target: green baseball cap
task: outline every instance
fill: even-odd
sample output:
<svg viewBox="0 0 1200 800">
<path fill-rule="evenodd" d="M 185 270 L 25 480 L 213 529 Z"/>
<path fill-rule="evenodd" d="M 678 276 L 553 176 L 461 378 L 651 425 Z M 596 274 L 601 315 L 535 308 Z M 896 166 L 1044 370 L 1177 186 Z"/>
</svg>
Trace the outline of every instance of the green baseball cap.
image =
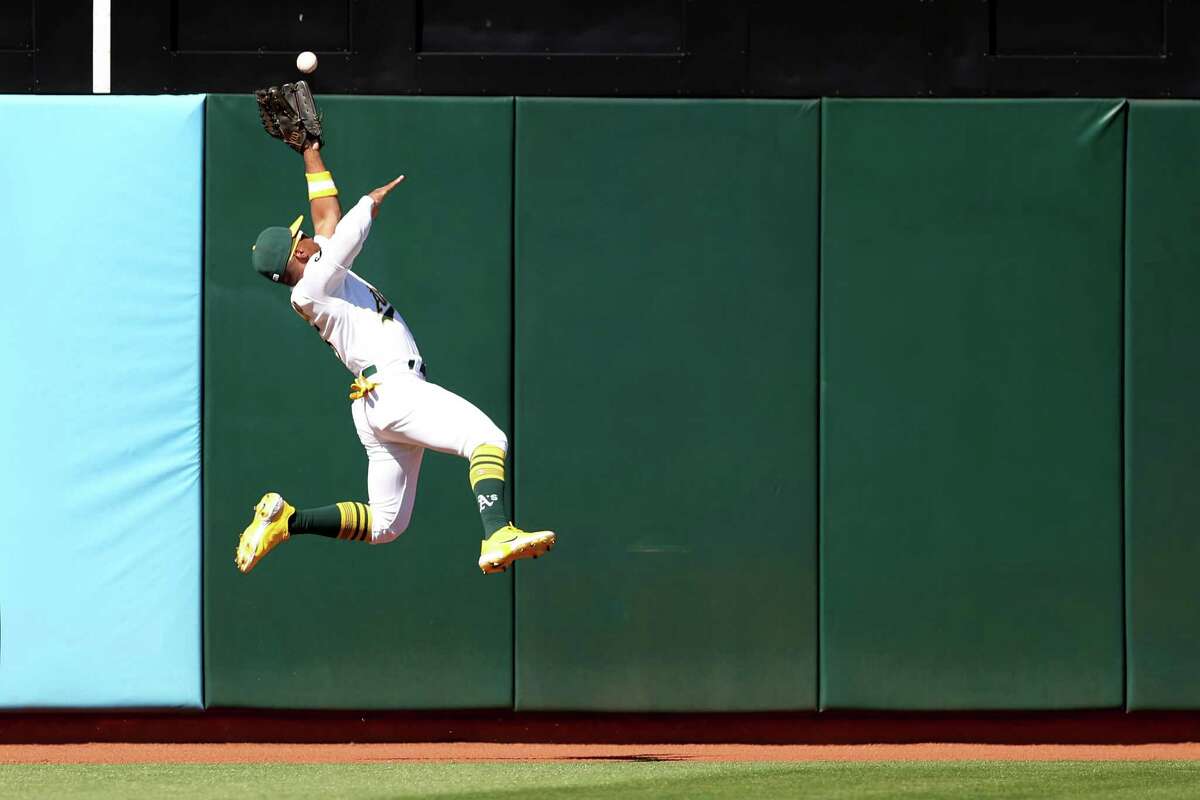
<svg viewBox="0 0 1200 800">
<path fill-rule="evenodd" d="M 252 248 L 252 264 L 255 270 L 265 277 L 276 282 L 280 281 L 301 237 L 300 226 L 305 216 L 301 215 L 288 227 L 278 226 L 268 227 L 261 232 Z"/>
</svg>

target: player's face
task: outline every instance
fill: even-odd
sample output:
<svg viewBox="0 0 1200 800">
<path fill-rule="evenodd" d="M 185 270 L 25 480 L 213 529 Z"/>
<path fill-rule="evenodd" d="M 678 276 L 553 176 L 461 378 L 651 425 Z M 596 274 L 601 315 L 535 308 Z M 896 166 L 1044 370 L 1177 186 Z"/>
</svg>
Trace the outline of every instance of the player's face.
<svg viewBox="0 0 1200 800">
<path fill-rule="evenodd" d="M 321 250 L 312 238 L 302 236 L 286 268 L 282 281 L 285 285 L 295 286 L 303 276 L 306 264 L 310 257 Z"/>
</svg>

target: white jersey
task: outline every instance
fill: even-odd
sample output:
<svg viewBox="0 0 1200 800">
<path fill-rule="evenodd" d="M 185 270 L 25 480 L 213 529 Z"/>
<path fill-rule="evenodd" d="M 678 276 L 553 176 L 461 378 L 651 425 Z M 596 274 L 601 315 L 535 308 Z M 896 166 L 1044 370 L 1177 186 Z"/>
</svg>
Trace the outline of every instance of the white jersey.
<svg viewBox="0 0 1200 800">
<path fill-rule="evenodd" d="M 372 285 L 349 270 L 361 249 L 371 228 L 373 200 L 365 195 L 339 222 L 332 237 L 315 236 L 314 241 L 322 248 L 306 264 L 303 277 L 291 291 L 291 305 L 313 327 L 353 374 L 359 375 L 369 364 L 381 369 L 387 365 L 421 357 L 407 324 L 384 296 Z"/>
</svg>

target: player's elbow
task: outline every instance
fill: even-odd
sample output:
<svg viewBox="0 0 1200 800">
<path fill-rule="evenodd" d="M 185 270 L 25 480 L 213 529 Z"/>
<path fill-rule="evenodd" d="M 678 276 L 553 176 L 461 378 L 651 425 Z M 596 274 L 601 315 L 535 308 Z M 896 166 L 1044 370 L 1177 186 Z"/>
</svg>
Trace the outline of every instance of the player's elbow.
<svg viewBox="0 0 1200 800">
<path fill-rule="evenodd" d="M 320 235 L 327 238 L 331 237 L 334 233 L 340 220 L 340 215 L 334 214 L 326 214 L 319 217 L 314 217 L 314 227 L 315 235 Z"/>
</svg>

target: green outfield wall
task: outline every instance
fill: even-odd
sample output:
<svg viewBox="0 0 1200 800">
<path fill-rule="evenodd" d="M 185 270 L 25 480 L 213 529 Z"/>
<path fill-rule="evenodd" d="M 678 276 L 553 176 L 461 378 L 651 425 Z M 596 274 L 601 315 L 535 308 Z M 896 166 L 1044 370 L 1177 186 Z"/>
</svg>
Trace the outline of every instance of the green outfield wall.
<svg viewBox="0 0 1200 800">
<path fill-rule="evenodd" d="M 463 462 L 436 453 L 425 456 L 412 526 L 395 543 L 378 547 L 311 537 L 290 542 L 247 577 L 234 569 L 236 539 L 263 491 L 278 490 L 293 503 L 308 506 L 366 498 L 366 459 L 351 420 L 346 370 L 314 332 L 290 309 L 286 289 L 263 280 L 249 266 L 250 247 L 262 226 L 288 224 L 308 206 L 299 156 L 264 137 L 252 97 L 211 95 L 208 103 L 206 169 L 204 484 L 205 685 L 208 705 L 295 708 L 403 708 L 510 707 L 512 703 L 512 574 L 483 578 L 478 569 L 479 525 Z M 400 173 L 408 174 L 407 191 L 394 194 L 355 267 L 398 306 L 417 336 L 433 379 L 469 397 L 503 427 L 511 425 L 511 296 L 512 100 L 322 98 L 331 145 L 327 156 L 348 207 L 362 194 Z"/>
<path fill-rule="evenodd" d="M 826 708 L 997 709 L 1118 707 L 1123 699 L 1121 564 L 1121 388 L 1122 228 L 1125 113 L 1123 101 L 890 102 L 832 100 L 823 105 L 822 239 L 821 705 Z"/>
<path fill-rule="evenodd" d="M 291 709 L 517 709 L 523 711 L 1022 710 L 1200 708 L 1200 609 L 1193 586 L 1200 567 L 1200 321 L 1200 104 L 1190 102 L 829 100 L 743 101 L 321 96 L 330 145 L 324 151 L 346 205 L 401 172 L 409 177 L 384 206 L 355 269 L 383 290 L 411 325 L 434 381 L 474 401 L 510 434 L 510 507 L 520 524 L 557 529 L 560 545 L 546 558 L 491 577 L 478 572 L 479 522 L 462 459 L 427 454 L 411 528 L 386 547 L 297 536 L 245 577 L 233 567 L 235 543 L 261 494 L 274 489 L 299 507 L 366 499 L 366 458 L 353 427 L 346 370 L 288 305 L 287 291 L 252 272 L 249 249 L 260 229 L 308 212 L 301 159 L 263 134 L 252 97 L 137 98 L 137 111 L 183 132 L 173 146 L 98 161 L 114 187 L 134 161 L 155 193 L 112 197 L 120 255 L 79 262 L 16 203 L 16 299 L 3 356 L 34 388 L 10 392 L 4 453 L 13 503 L 69 510 L 71 537 L 31 536 L 20 513 L 0 533 L 0 707 L 192 706 Z M 3 101 L 19 122 L 26 161 L 8 159 L 19 184 L 61 162 L 60 136 L 81 113 L 119 113 L 128 97 L 69 103 L 46 97 Z M 25 328 L 39 330 L 57 366 L 82 358 L 91 386 L 37 388 L 38 359 Z M 46 317 L 44 292 L 63 290 L 92 316 L 64 327 Z M 118 272 L 100 303 L 68 277 L 94 262 Z M 69 544 L 70 570 L 50 585 L 24 567 Z M 73 626 L 88 638 L 39 632 L 48 613 L 74 620 L 78 608 L 110 624 Z M 94 199 L 66 206 L 85 231 Z M 36 469 L 65 458 L 67 473 Z"/>
<path fill-rule="evenodd" d="M 816 681 L 816 359 L 819 109 L 815 102 L 519 101 L 517 105 L 516 314 L 517 509 L 532 525 L 558 525 L 563 540 L 552 561 L 517 571 L 516 704 L 518 709 L 743 710 L 812 708 Z"/>
<path fill-rule="evenodd" d="M 1200 343 L 1200 182 L 1200 106 L 1194 102 L 1136 102 L 1130 105 L 1126 220 L 1125 373 L 1125 516 L 1128 706 L 1132 709 L 1200 708 L 1200 686 L 1195 677 L 1200 666 L 1200 609 L 1196 589 L 1200 563 L 1200 371 L 1196 366 Z"/>
<path fill-rule="evenodd" d="M 414 526 L 397 543 L 377 549 L 324 541 L 293 542 L 246 578 L 229 563 L 235 538 L 260 492 L 275 487 L 302 504 L 363 497 L 364 462 L 345 407 L 345 372 L 246 263 L 248 245 L 262 224 L 287 222 L 304 206 L 297 159 L 261 136 L 248 98 L 216 96 L 208 101 L 205 333 L 205 662 L 208 705 L 397 708 L 496 706 L 525 710 L 1042 709 L 1197 706 L 1191 674 L 1200 662 L 1189 576 L 1194 573 L 1200 442 L 1193 416 L 1194 182 L 1200 115 L 1192 105 L 1087 101 L 660 101 L 326 98 L 330 162 L 348 199 L 402 170 L 411 177 L 384 213 L 357 268 L 386 290 L 412 324 L 437 380 L 479 402 L 512 434 L 514 512 L 529 525 L 557 527 L 562 542 L 550 558 L 489 579 L 475 572 L 476 521 L 459 462 L 431 455 L 423 472 Z"/>
</svg>

